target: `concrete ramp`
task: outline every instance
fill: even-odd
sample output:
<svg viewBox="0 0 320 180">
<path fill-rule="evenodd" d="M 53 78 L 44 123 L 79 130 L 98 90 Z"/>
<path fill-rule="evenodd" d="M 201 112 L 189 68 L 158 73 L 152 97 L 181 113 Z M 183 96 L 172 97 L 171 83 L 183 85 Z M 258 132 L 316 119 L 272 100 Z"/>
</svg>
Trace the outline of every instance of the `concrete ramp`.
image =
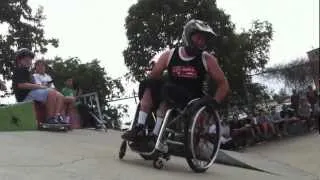
<svg viewBox="0 0 320 180">
<path fill-rule="evenodd" d="M 241 153 L 230 151 L 220 150 L 216 160 L 216 163 L 243 168 L 266 173 L 274 175 L 279 177 L 283 177 L 297 179 L 312 179 L 316 180 L 320 179 L 317 176 L 286 164 L 273 160 L 271 160 L 267 158 L 257 154 L 253 154 Z"/>
</svg>

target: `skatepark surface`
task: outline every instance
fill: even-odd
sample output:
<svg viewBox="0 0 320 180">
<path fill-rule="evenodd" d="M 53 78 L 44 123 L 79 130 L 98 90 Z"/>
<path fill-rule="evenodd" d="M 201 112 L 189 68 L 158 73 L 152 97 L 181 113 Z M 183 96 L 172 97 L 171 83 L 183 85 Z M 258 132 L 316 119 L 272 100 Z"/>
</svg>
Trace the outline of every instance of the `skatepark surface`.
<svg viewBox="0 0 320 180">
<path fill-rule="evenodd" d="M 154 169 L 152 165 L 152 161 L 146 161 L 142 159 L 135 153 L 128 150 L 124 160 L 118 160 L 118 152 L 121 141 L 120 132 L 110 130 L 107 132 L 102 132 L 91 130 L 75 130 L 65 133 L 36 131 L 14 132 L 1 132 L 0 135 L 1 146 L 0 151 L 0 179 L 3 180 L 66 180 L 70 179 L 85 180 L 137 180 L 162 180 L 166 179 L 185 180 L 227 180 L 240 179 L 253 180 L 257 179 L 264 180 L 276 179 L 283 180 L 318 180 L 320 176 L 320 138 L 319 134 L 313 134 L 270 142 L 251 147 L 240 153 L 227 151 L 221 151 L 215 164 L 206 173 L 198 174 L 192 172 L 184 159 L 173 157 L 165 164 L 165 168 L 161 170 Z"/>
</svg>

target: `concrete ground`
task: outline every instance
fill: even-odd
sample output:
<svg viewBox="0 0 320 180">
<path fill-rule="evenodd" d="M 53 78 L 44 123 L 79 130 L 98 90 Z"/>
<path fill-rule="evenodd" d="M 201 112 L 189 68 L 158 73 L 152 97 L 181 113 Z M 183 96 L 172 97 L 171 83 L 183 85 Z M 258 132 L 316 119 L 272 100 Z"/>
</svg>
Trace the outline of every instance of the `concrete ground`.
<svg viewBox="0 0 320 180">
<path fill-rule="evenodd" d="M 266 158 L 270 160 L 279 161 L 282 163 L 298 168 L 302 170 L 316 175 L 320 178 L 320 136 L 318 132 L 314 134 L 310 134 L 302 136 L 293 137 L 285 139 L 282 139 L 268 143 L 254 146 L 245 150 L 245 153 L 250 154 L 250 153 L 259 154 L 262 158 Z"/>
<path fill-rule="evenodd" d="M 320 141 L 319 136 L 315 135 L 304 136 L 278 142 L 271 143 L 250 148 L 242 155 L 238 153 L 233 156 L 249 163 L 257 163 L 254 165 L 262 168 L 268 165 L 275 166 L 281 173 L 281 168 L 285 167 L 285 171 L 290 173 L 279 175 L 270 174 L 246 169 L 216 164 L 205 173 L 201 174 L 195 174 L 189 168 L 185 160 L 181 158 L 173 158 L 168 162 L 163 170 L 157 170 L 152 167 L 152 162 L 143 160 L 135 153 L 129 151 L 122 162 L 118 158 L 118 153 L 120 142 L 120 133 L 115 131 L 101 132 L 90 130 L 76 130 L 66 133 L 42 132 L 38 131 L 22 132 L 0 132 L 0 139 L 1 144 L 0 153 L 0 180 L 41 180 L 45 179 L 52 180 L 65 180 L 70 179 L 97 180 L 101 179 L 112 180 L 162 180 L 166 179 L 185 180 L 210 180 L 214 179 L 219 180 L 245 179 L 250 180 L 258 179 L 263 180 L 278 179 L 282 180 L 293 179 L 301 180 L 318 179 L 320 170 L 319 163 Z M 273 163 L 268 163 L 270 159 L 274 159 Z"/>
</svg>

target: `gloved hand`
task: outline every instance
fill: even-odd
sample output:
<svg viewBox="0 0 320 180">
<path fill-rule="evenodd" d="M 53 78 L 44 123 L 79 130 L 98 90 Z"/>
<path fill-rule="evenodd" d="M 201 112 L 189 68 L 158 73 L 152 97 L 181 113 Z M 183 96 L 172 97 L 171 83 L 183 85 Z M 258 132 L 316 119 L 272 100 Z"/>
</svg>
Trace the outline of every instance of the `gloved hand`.
<svg viewBox="0 0 320 180">
<path fill-rule="evenodd" d="M 195 102 L 196 104 L 200 106 L 207 105 L 215 109 L 217 109 L 221 106 L 220 105 L 213 97 L 207 95 L 203 97 L 199 100 Z"/>
</svg>

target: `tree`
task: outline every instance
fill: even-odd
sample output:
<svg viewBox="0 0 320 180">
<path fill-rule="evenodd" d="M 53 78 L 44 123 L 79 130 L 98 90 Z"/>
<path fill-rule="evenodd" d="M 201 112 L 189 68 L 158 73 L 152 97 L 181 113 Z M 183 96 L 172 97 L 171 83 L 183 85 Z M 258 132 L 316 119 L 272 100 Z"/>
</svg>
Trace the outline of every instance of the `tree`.
<svg viewBox="0 0 320 180">
<path fill-rule="evenodd" d="M 104 68 L 100 66 L 99 60 L 95 59 L 90 62 L 86 63 L 81 63 L 80 59 L 76 58 L 71 58 L 64 60 L 61 58 L 57 57 L 53 60 L 50 60 L 48 63 L 49 68 L 48 73 L 53 77 L 56 87 L 61 90 L 64 86 L 65 80 L 71 77 L 73 78 L 77 87 L 81 89 L 84 93 L 88 93 L 97 92 L 99 97 L 99 101 L 101 108 L 106 116 L 108 120 L 115 120 L 120 119 L 127 110 L 125 105 L 111 106 L 107 101 L 107 99 L 118 98 L 123 94 L 124 90 L 120 79 L 113 79 L 106 73 Z"/>
<path fill-rule="evenodd" d="M 0 34 L 0 72 L 6 79 L 10 79 L 12 74 L 13 63 L 14 57 L 14 53 L 17 48 L 25 47 L 33 50 L 36 52 L 43 53 L 47 52 L 47 46 L 50 44 L 55 47 L 59 46 L 58 45 L 58 40 L 53 38 L 49 39 L 45 38 L 44 33 L 42 21 L 46 18 L 43 14 L 43 8 L 40 6 L 34 14 L 32 10 L 28 4 L 28 0 L 1 0 L 0 5 L 0 26 L 8 29 L 7 33 Z"/>
<path fill-rule="evenodd" d="M 287 64 L 281 65 L 277 65 L 273 67 L 267 69 L 265 74 L 264 75 L 265 78 L 275 78 L 279 80 L 284 81 L 286 85 L 287 86 L 294 89 L 301 90 L 305 89 L 307 86 L 313 83 L 313 80 L 312 67 L 310 63 L 307 59 L 301 58 L 299 59 L 293 60 L 293 61 Z"/>
<path fill-rule="evenodd" d="M 252 104 L 256 104 L 260 103 L 264 101 L 270 100 L 270 97 L 267 91 L 267 87 L 262 85 L 258 83 L 253 83 L 249 86 L 248 91 L 251 101 Z"/>
<path fill-rule="evenodd" d="M 273 97 L 273 99 L 279 103 L 283 102 L 285 99 L 289 97 L 288 93 L 287 92 L 284 88 L 281 88 L 278 94 L 274 94 Z"/>
<path fill-rule="evenodd" d="M 129 42 L 128 47 L 123 51 L 125 62 L 132 75 L 139 81 L 145 78 L 144 74 L 144 69 L 151 57 L 158 52 L 168 48 L 172 48 L 182 44 L 181 37 L 183 26 L 189 19 L 194 18 L 203 20 L 213 27 L 214 31 L 218 34 L 218 38 L 214 41 L 209 43 L 209 51 L 213 50 L 218 58 L 220 65 L 224 71 L 230 83 L 231 90 L 242 98 L 245 97 L 244 85 L 247 81 L 251 82 L 251 77 L 246 74 L 252 71 L 258 71 L 263 69 L 268 60 L 269 47 L 272 36 L 272 28 L 271 24 L 267 22 L 255 21 L 252 28 L 239 34 L 235 33 L 235 26 L 230 20 L 230 16 L 224 13 L 223 10 L 218 9 L 214 0 L 174 0 L 176 1 L 166 0 L 161 1 L 153 0 L 139 0 L 136 4 L 132 5 L 129 10 L 125 25 Z"/>
</svg>

